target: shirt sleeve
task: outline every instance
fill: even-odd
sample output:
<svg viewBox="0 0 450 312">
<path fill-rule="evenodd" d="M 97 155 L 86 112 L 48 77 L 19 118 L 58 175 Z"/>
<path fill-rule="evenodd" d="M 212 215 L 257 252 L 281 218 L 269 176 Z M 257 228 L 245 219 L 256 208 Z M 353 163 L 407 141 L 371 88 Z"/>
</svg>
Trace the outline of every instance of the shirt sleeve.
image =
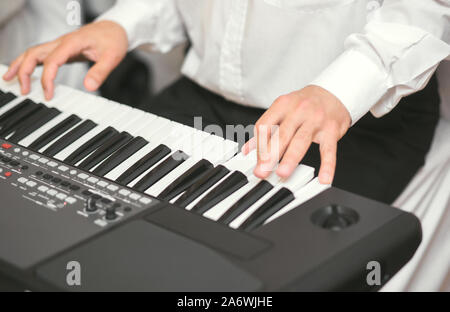
<svg viewBox="0 0 450 312">
<path fill-rule="evenodd" d="M 424 88 L 441 62 L 450 56 L 450 0 L 385 0 L 381 8 L 375 12 L 368 22 L 362 34 L 353 34 L 345 41 L 345 50 L 330 66 L 326 68 L 312 84 L 322 87 L 337 96 L 348 110 L 354 124 L 370 110 L 374 116 L 380 117 L 391 111 L 403 97 L 416 92 Z"/>
<path fill-rule="evenodd" d="M 115 5 L 109 10 L 99 17 L 97 21 L 107 20 L 115 22 L 121 25 L 125 30 L 127 34 L 129 43 L 129 51 L 139 47 L 150 50 L 165 53 L 169 51 L 177 45 L 187 40 L 182 21 L 179 14 L 174 0 L 117 0 Z"/>
</svg>

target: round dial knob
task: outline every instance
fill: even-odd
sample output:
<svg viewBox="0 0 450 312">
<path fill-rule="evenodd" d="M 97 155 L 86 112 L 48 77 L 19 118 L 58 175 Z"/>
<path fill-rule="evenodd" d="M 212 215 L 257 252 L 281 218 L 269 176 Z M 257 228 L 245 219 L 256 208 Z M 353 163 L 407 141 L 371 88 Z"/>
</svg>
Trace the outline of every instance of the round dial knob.
<svg viewBox="0 0 450 312">
<path fill-rule="evenodd" d="M 86 212 L 90 213 L 94 213 L 98 211 L 99 207 L 97 202 L 98 201 L 93 198 L 89 198 L 86 203 L 86 208 L 85 206 Z"/>
<path fill-rule="evenodd" d="M 105 210 L 106 213 L 105 218 L 106 220 L 111 221 L 116 220 L 118 216 L 116 211 L 116 207 L 113 205 L 109 205 Z"/>
</svg>

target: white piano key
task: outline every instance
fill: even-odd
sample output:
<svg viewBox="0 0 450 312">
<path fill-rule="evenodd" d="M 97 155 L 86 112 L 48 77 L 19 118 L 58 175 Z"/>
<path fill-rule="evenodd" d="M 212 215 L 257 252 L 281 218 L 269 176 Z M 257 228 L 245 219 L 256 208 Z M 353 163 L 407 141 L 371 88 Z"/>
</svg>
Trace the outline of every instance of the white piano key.
<svg viewBox="0 0 450 312">
<path fill-rule="evenodd" d="M 78 149 L 104 130 L 109 126 L 106 125 L 99 125 L 75 141 L 70 145 L 57 154 L 56 154 L 54 158 L 58 160 L 62 161 L 68 157 Z"/>
<path fill-rule="evenodd" d="M 21 88 L 18 80 L 17 77 L 10 81 L 7 81 L 3 80 L 0 76 L 0 89 L 1 89 L 6 92 L 10 92 L 15 94 L 16 96 L 21 95 Z M 30 81 L 31 85 L 31 92 L 29 93 L 36 93 L 40 87 L 40 80 L 36 77 L 32 76 Z M 25 97 L 27 96 L 29 95 L 25 95 Z"/>
<path fill-rule="evenodd" d="M 102 101 L 100 104 L 100 108 L 104 112 L 98 115 L 97 108 L 90 115 L 89 113 L 86 117 L 99 125 L 75 141 L 56 155 L 55 154 L 55 158 L 61 161 L 65 159 L 78 149 L 104 130 L 108 127 L 111 120 L 116 120 L 120 117 L 115 114 L 122 111 L 120 107 L 115 105 L 110 105 L 109 101 Z M 108 108 L 112 107 L 112 109 Z"/>
<path fill-rule="evenodd" d="M 8 103 L 4 106 L 0 108 L 0 116 L 2 115 L 14 107 L 21 103 L 29 97 L 25 96 L 18 96 L 17 98 L 12 101 Z M 1 77 L 0 80 L 2 80 Z"/>
<path fill-rule="evenodd" d="M 40 153 L 42 153 L 48 148 L 58 141 L 59 140 L 65 135 L 80 125 L 83 121 L 82 120 L 80 121 L 59 135 L 54 139 L 40 149 L 39 150 Z"/>
<path fill-rule="evenodd" d="M 149 173 L 155 168 L 156 168 L 162 163 L 168 159 L 169 157 L 173 157 L 174 153 L 174 152 L 168 155 L 155 164 L 150 168 L 143 173 L 138 177 L 127 185 L 127 187 L 132 188 L 140 181 Z"/>
<path fill-rule="evenodd" d="M 19 144 L 25 147 L 27 147 L 43 135 L 48 131 L 63 121 L 71 115 L 71 114 L 63 112 L 48 122 L 44 125 L 19 142 Z"/>
<path fill-rule="evenodd" d="M 239 171 L 243 173 L 249 172 L 250 170 L 254 169 L 257 163 L 257 151 L 255 150 L 250 153 L 247 155 L 242 154 L 244 153 L 240 153 L 225 163 L 224 166 L 228 168 L 231 171 Z"/>
<path fill-rule="evenodd" d="M 171 184 L 178 178 L 193 166 L 199 161 L 199 159 L 191 158 L 189 158 L 184 162 L 159 181 L 147 190 L 144 192 L 147 194 L 156 197 L 166 188 Z"/>
<path fill-rule="evenodd" d="M 149 141 L 154 140 L 153 136 L 158 133 L 162 129 L 170 124 L 171 122 L 170 120 L 160 117 L 158 117 L 149 122 L 142 134 L 143 137 Z"/>
<path fill-rule="evenodd" d="M 136 153 L 134 154 L 117 167 L 105 176 L 107 178 L 114 181 L 116 180 L 124 173 L 135 164 L 139 161 L 145 156 L 155 149 L 158 145 L 150 143 L 149 143 Z"/>
<path fill-rule="evenodd" d="M 240 189 L 234 193 L 224 200 L 223 200 L 205 213 L 204 212 L 204 217 L 208 218 L 214 221 L 216 221 L 221 218 L 230 207 L 231 207 L 240 199 L 259 183 L 261 180 L 254 176 L 249 177 L 249 182 Z"/>
<path fill-rule="evenodd" d="M 156 197 L 165 189 L 199 161 L 203 159 L 209 160 L 208 159 L 196 156 L 190 156 L 190 158 L 188 159 L 179 166 L 172 171 L 157 183 L 145 192 L 148 194 Z M 191 140 L 192 144 L 187 151 L 185 145 L 183 150 L 187 155 L 192 154 L 192 150 L 206 146 L 209 144 L 205 144 L 208 140 L 209 136 L 200 135 L 200 134 L 195 132 L 189 136 L 188 140 Z M 212 152 L 216 147 L 209 145 L 209 151 Z M 183 141 L 187 141 L 185 138 Z M 196 139 L 192 139 L 195 137 Z"/>
<path fill-rule="evenodd" d="M 279 211 L 267 220 L 265 224 L 267 224 L 271 222 L 285 214 L 301 205 L 314 197 L 325 191 L 331 187 L 331 185 L 324 185 L 319 182 L 318 177 L 309 183 L 303 188 L 296 192 L 295 195 L 296 199 L 285 207 Z"/>
<path fill-rule="evenodd" d="M 289 179 L 285 181 L 281 181 L 270 191 L 261 198 L 255 203 L 251 206 L 232 222 L 230 223 L 230 227 L 237 229 L 240 225 L 244 222 L 259 208 L 282 188 L 286 188 L 295 194 L 298 191 L 308 183 L 314 178 L 314 168 L 302 165 L 300 165 Z"/>
<path fill-rule="evenodd" d="M 130 127 L 128 131 L 131 134 L 135 136 L 139 136 L 145 139 L 145 137 L 148 132 L 148 128 L 151 123 L 156 117 L 155 115 L 139 114 L 138 118 L 135 120 L 135 124 L 134 127 Z"/>
<path fill-rule="evenodd" d="M 76 92 L 73 88 L 70 88 L 66 86 L 59 85 L 55 86 L 54 97 L 49 101 L 46 100 L 42 88 L 38 88 L 28 96 L 32 100 L 37 103 L 41 103 L 46 105 L 47 107 L 51 108 L 55 107 L 56 108 L 71 100 Z"/>
<path fill-rule="evenodd" d="M 203 193 L 197 198 L 189 204 L 186 208 L 186 210 L 191 210 L 205 197 L 218 185 L 224 181 L 231 173 L 229 173 L 226 175 L 216 183 L 210 187 Z"/>
</svg>

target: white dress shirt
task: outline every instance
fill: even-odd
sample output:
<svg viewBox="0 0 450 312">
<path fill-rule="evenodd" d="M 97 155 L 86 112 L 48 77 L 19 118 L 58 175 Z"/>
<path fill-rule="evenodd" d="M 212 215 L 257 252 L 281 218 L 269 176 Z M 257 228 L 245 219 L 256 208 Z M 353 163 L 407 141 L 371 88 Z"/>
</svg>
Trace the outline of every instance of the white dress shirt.
<svg viewBox="0 0 450 312">
<path fill-rule="evenodd" d="M 115 6 L 99 19 L 116 21 L 126 29 L 131 50 L 140 46 L 165 53 L 189 38 L 192 45 L 186 58 L 182 72 L 202 86 L 240 104 L 263 108 L 268 108 L 278 96 L 294 91 L 311 84 L 320 86 L 328 90 L 340 99 L 349 111 L 354 123 L 370 110 L 376 116 L 381 116 L 393 109 L 402 97 L 415 92 L 424 87 L 442 60 L 450 56 L 450 0 L 385 0 L 382 4 L 372 0 L 160 0 L 118 0 Z"/>
</svg>

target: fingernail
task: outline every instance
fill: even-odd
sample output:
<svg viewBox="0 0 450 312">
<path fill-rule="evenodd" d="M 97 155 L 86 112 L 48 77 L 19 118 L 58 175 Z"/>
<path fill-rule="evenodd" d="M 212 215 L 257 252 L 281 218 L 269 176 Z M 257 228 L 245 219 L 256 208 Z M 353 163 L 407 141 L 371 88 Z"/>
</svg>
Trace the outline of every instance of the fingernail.
<svg viewBox="0 0 450 312">
<path fill-rule="evenodd" d="M 98 84 L 94 79 L 90 78 L 86 78 L 86 80 L 85 85 L 87 89 L 92 91 L 97 89 L 98 88 Z"/>
<path fill-rule="evenodd" d="M 331 184 L 332 182 L 332 176 L 328 173 L 322 173 L 320 176 L 320 182 L 323 184 Z"/>
<path fill-rule="evenodd" d="M 259 165 L 255 168 L 254 172 L 255 176 L 256 176 L 263 179 L 267 177 L 268 175 L 269 170 L 266 169 L 264 165 Z"/>
<path fill-rule="evenodd" d="M 277 175 L 281 177 L 288 177 L 291 173 L 292 170 L 290 165 L 285 164 L 281 164 L 278 168 L 277 171 Z"/>
</svg>

